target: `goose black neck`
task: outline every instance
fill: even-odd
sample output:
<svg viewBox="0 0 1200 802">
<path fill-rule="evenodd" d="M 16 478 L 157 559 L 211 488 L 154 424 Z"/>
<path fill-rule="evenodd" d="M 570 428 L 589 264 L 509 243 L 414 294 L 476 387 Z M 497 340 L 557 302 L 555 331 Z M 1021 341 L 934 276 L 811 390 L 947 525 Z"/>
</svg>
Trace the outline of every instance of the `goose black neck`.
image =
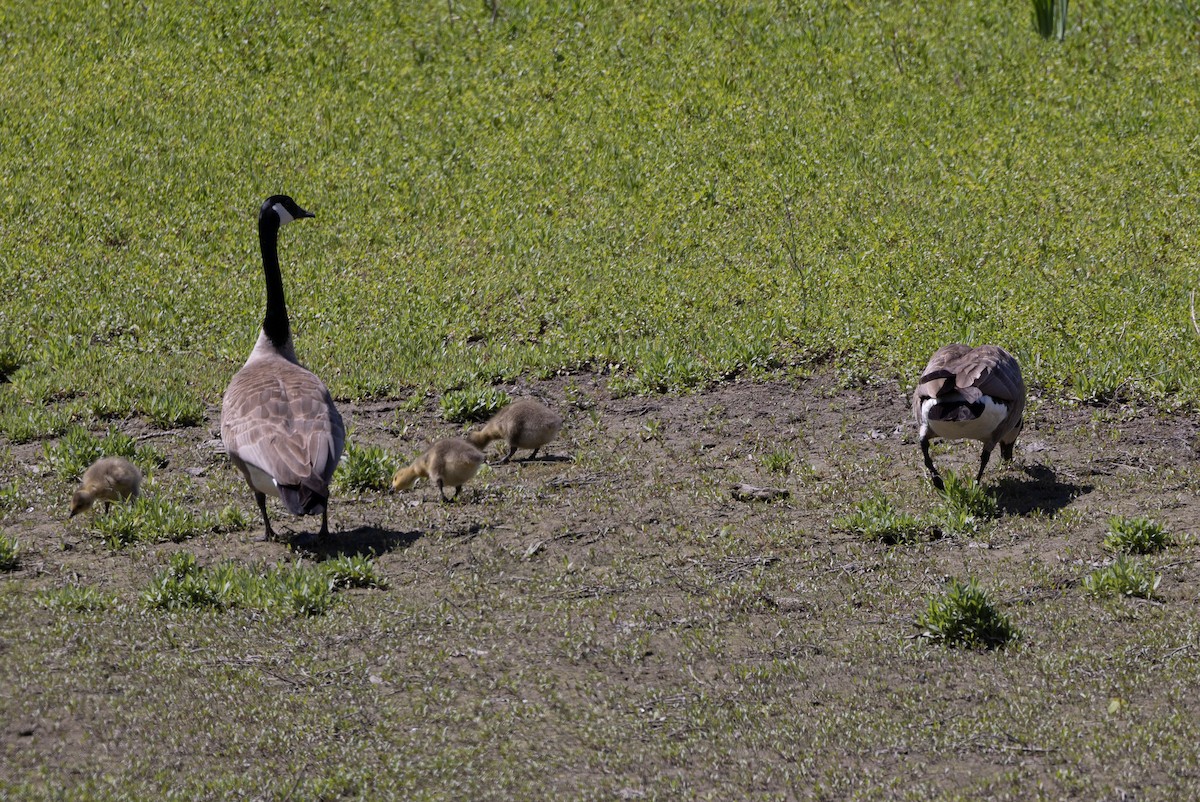
<svg viewBox="0 0 1200 802">
<path fill-rule="evenodd" d="M 277 252 L 277 245 L 279 226 L 278 218 L 273 213 L 262 217 L 259 222 L 259 235 L 267 294 L 265 315 L 262 330 L 277 348 L 284 348 L 290 337 L 290 328 Z"/>
</svg>

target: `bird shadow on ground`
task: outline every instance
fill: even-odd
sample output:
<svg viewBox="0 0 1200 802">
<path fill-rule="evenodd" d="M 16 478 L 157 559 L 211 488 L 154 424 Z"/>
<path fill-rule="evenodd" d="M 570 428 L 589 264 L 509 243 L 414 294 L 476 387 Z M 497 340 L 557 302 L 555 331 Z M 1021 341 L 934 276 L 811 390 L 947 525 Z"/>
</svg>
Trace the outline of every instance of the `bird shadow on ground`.
<svg viewBox="0 0 1200 802">
<path fill-rule="evenodd" d="M 294 549 L 301 551 L 319 560 L 323 560 L 345 556 L 376 556 L 407 548 L 417 541 L 424 533 L 418 530 L 406 531 L 392 530 L 369 526 L 361 526 L 351 529 L 332 533 L 323 540 L 314 539 L 310 542 L 306 542 L 304 537 L 294 538 L 291 544 Z"/>
<path fill-rule="evenodd" d="M 1077 498 L 1094 490 L 1092 485 L 1061 481 L 1052 469 L 1043 465 L 1033 465 L 1022 468 L 1027 478 L 1004 477 L 996 486 L 996 496 L 999 509 L 1003 514 L 1024 516 L 1036 513 L 1054 515 Z"/>
</svg>

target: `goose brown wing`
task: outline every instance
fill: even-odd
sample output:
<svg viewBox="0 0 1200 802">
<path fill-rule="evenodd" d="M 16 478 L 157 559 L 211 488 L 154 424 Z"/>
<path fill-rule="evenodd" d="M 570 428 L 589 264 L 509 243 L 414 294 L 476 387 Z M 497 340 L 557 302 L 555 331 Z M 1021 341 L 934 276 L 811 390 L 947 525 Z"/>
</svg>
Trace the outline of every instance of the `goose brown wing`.
<svg viewBox="0 0 1200 802">
<path fill-rule="evenodd" d="M 308 370 L 283 358 L 265 359 L 246 365 L 234 378 L 226 392 L 222 410 L 221 427 L 222 438 L 230 454 L 271 476 L 279 486 L 302 488 L 301 495 L 327 497 L 329 484 L 344 446 L 344 424 L 324 383 Z"/>
<path fill-rule="evenodd" d="M 1026 395 L 1026 390 L 1018 362 L 1008 352 L 996 346 L 985 345 L 973 350 L 954 365 L 959 387 L 974 387 L 980 392 L 1001 401 L 1019 402 L 1023 407 Z"/>
<path fill-rule="evenodd" d="M 971 351 L 969 346 L 953 343 L 942 347 L 935 351 L 921 375 L 912 398 L 913 415 L 920 421 L 922 403 L 924 399 L 935 398 L 941 394 L 947 379 L 956 374 L 953 366 L 965 355 Z"/>
</svg>

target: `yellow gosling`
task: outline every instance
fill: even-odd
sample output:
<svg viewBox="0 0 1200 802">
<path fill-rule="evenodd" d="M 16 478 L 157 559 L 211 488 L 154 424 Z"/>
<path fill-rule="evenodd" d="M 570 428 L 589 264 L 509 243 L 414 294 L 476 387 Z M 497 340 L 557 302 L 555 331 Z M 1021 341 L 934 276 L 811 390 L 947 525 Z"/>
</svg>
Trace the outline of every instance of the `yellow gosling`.
<svg viewBox="0 0 1200 802">
<path fill-rule="evenodd" d="M 479 430 L 467 435 L 467 439 L 481 448 L 496 440 L 503 440 L 509 449 L 501 463 L 508 463 L 518 449 L 533 449 L 527 460 L 536 457 L 538 450 L 553 440 L 558 434 L 564 421 L 559 413 L 532 399 L 520 399 L 503 408 Z"/>
<path fill-rule="evenodd" d="M 463 485 L 476 475 L 485 458 L 483 452 L 469 441 L 461 438 L 449 438 L 435 442 L 424 453 L 408 466 L 397 471 L 393 478 L 392 492 L 411 489 L 418 478 L 426 478 L 437 487 L 443 501 L 450 501 L 445 492 L 445 486 L 455 487 L 453 499 L 457 499 Z"/>
<path fill-rule="evenodd" d="M 90 509 L 98 501 L 104 501 L 106 514 L 114 501 L 123 501 L 138 496 L 143 473 L 138 468 L 126 459 L 121 457 L 106 457 L 100 459 L 90 466 L 84 474 L 80 487 L 74 493 L 71 500 L 70 517 Z"/>
</svg>

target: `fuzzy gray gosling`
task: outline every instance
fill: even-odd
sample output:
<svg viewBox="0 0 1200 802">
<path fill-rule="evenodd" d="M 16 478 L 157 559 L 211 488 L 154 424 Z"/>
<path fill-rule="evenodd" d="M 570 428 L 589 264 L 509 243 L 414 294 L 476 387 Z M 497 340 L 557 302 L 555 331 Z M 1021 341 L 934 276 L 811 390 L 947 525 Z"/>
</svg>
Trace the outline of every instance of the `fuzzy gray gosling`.
<svg viewBox="0 0 1200 802">
<path fill-rule="evenodd" d="M 313 217 L 288 196 L 278 195 L 266 199 L 259 209 L 258 230 L 266 289 L 265 315 L 257 342 L 244 366 L 235 374 L 224 394 L 220 423 L 221 437 L 233 465 L 242 473 L 260 509 L 265 529 L 263 540 L 276 538 L 266 509 L 266 495 L 277 496 L 294 515 L 321 515 L 320 538 L 328 535 L 328 504 L 331 480 L 345 444 L 344 423 L 323 381 L 298 363 L 291 335 L 277 250 L 278 230 L 290 221 Z"/>
<path fill-rule="evenodd" d="M 458 497 L 462 486 L 476 475 L 485 458 L 483 452 L 472 443 L 462 438 L 449 438 L 435 442 L 419 457 L 408 466 L 397 471 L 392 480 L 392 492 L 411 489 L 418 478 L 426 478 L 437 487 L 443 501 L 450 501 L 445 492 L 445 486 L 455 487 L 454 500 Z"/>
<path fill-rule="evenodd" d="M 107 514 L 112 502 L 135 498 L 139 495 L 142 473 L 138 468 L 126 459 L 121 457 L 106 457 L 98 460 L 87 469 L 82 478 L 81 485 L 72 496 L 70 508 L 70 517 L 91 509 L 95 502 L 103 500 Z"/>
<path fill-rule="evenodd" d="M 504 440 L 509 450 L 501 463 L 508 463 L 518 449 L 533 449 L 528 459 L 533 459 L 540 448 L 553 440 L 562 428 L 563 419 L 559 413 L 532 399 L 521 399 L 513 402 L 498 412 L 479 430 L 467 435 L 467 439 L 481 448 L 496 440 Z"/>
<path fill-rule="evenodd" d="M 920 444 L 925 464 L 935 487 L 941 490 L 945 486 L 930 456 L 929 443 L 934 436 L 949 439 L 969 438 L 982 441 L 983 449 L 976 481 L 980 482 L 992 451 L 999 443 L 1003 459 L 1011 461 L 1016 440 L 1023 427 L 1023 413 L 1026 403 L 1026 389 L 1018 362 L 1013 356 L 998 346 L 985 345 L 974 348 L 959 344 L 949 344 L 934 353 L 919 380 L 912 399 L 912 408 L 919 430 Z"/>
</svg>

